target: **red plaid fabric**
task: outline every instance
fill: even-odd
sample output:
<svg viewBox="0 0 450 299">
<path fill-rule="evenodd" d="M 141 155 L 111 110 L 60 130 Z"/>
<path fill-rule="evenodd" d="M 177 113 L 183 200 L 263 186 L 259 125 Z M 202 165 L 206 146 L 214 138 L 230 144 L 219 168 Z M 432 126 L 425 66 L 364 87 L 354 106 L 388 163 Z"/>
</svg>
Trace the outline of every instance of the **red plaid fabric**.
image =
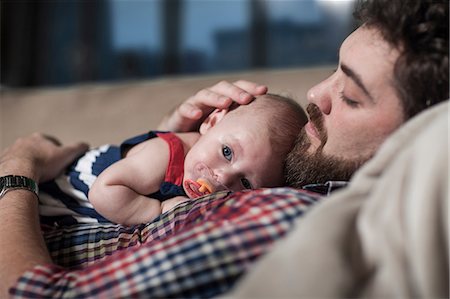
<svg viewBox="0 0 450 299">
<path fill-rule="evenodd" d="M 182 204 L 149 224 L 128 228 L 117 225 L 84 225 L 46 230 L 45 235 L 49 250 L 54 260 L 60 266 L 48 265 L 39 265 L 24 274 L 10 292 L 13 297 L 78 298 L 121 298 L 144 297 L 148 298 L 187 297 L 197 297 L 206 298 L 227 292 L 258 258 L 270 249 L 274 243 L 292 229 L 296 221 L 321 196 L 313 193 L 286 188 L 277 188 L 229 194 L 222 193 Z"/>
</svg>

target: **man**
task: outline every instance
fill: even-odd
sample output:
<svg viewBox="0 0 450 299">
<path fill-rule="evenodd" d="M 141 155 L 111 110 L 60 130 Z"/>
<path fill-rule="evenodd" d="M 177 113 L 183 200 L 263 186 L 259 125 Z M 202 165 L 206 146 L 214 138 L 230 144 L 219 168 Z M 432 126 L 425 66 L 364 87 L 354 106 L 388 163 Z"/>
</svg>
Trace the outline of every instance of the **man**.
<svg viewBox="0 0 450 299">
<path fill-rule="evenodd" d="M 341 48 L 339 67 L 332 76 L 309 91 L 308 95 L 310 120 L 288 162 L 288 173 L 292 184 L 298 187 L 314 183 L 321 183 L 331 180 L 347 180 L 360 165 L 372 157 L 386 138 L 408 119 L 429 106 L 448 98 L 448 5 L 445 1 L 411 1 L 371 0 L 359 10 L 365 23 L 345 40 Z M 70 270 L 54 271 L 54 266 L 38 266 L 52 263 L 38 230 L 37 205 L 33 194 L 25 189 L 7 192 L 0 200 L 0 236 L 2 252 L 0 258 L 1 288 L 4 295 L 13 284 L 17 295 L 29 295 L 38 288 L 51 291 L 53 283 L 61 290 L 70 289 L 71 281 L 78 280 L 75 296 L 80 289 L 91 291 L 83 294 L 106 296 L 109 286 L 114 285 L 114 281 L 130 281 L 134 278 L 126 274 L 121 267 L 110 267 L 125 264 L 124 254 L 112 256 L 102 264 L 109 271 L 104 275 L 106 282 L 99 288 L 95 286 L 99 281 L 84 274 L 82 282 Z M 38 134 L 18 141 L 2 155 L 0 176 L 13 174 L 28 177 L 36 181 L 44 181 L 55 176 L 75 157 L 87 148 L 82 143 L 69 147 L 59 147 Z M 251 100 L 252 95 L 266 93 L 266 87 L 249 82 L 240 81 L 233 84 L 222 82 L 191 97 L 161 124 L 161 129 L 192 130 L 214 107 L 226 107 L 233 101 L 244 104 Z M 345 291 L 338 294 L 349 296 L 382 294 L 365 287 L 377 269 L 369 267 L 349 267 L 355 271 L 341 271 L 340 274 L 348 274 L 345 281 L 324 280 L 323 285 L 336 285 Z M 254 286 L 260 281 L 265 285 L 261 288 L 266 296 L 275 295 L 284 287 L 278 278 L 278 272 L 270 271 L 269 275 L 277 282 L 272 285 L 264 277 L 250 276 L 248 286 L 242 285 L 243 296 L 251 296 L 259 292 Z M 366 252 L 361 249 L 365 243 L 351 242 L 351 238 L 335 251 L 348 253 L 345 260 L 333 259 L 332 269 L 347 269 L 344 264 L 362 260 Z M 335 201 L 331 198 L 305 218 L 306 227 L 320 227 L 315 232 L 320 242 L 321 236 L 333 238 L 328 230 L 339 226 L 340 222 L 332 223 L 330 227 L 317 226 L 320 211 Z M 289 296 L 296 294 L 308 296 L 320 294 L 320 285 L 310 284 L 312 288 L 306 291 L 298 290 L 282 295 Z M 329 261 L 326 255 L 312 257 L 306 254 L 294 257 L 297 262 Z M 312 269 L 326 278 L 329 271 L 321 266 Z M 316 246 L 301 252 L 309 253 L 321 247 L 321 243 L 311 242 Z M 299 159 L 298 151 L 309 153 L 307 159 Z M 30 277 L 38 279 L 38 284 L 27 285 Z M 295 286 L 297 278 L 293 275 L 288 283 Z M 435 292 L 428 293 L 442 295 L 440 284 Z M 136 255 L 147 249 L 143 246 L 135 251 Z M 333 296 L 334 288 L 326 287 L 331 292 L 324 295 Z M 263 258 L 263 270 L 270 269 Z M 15 285 L 16 278 L 21 278 L 23 282 Z M 28 269 L 34 269 L 26 276 L 22 275 Z M 412 286 L 405 282 L 404 288 L 408 289 Z M 90 268 L 86 267 L 83 273 L 88 274 Z M 392 290 L 387 290 L 387 295 L 393 295 Z M 293 257 L 286 254 L 289 263 Z M 422 290 L 422 284 L 413 287 Z M 356 220 L 347 225 L 352 228 Z M 319 276 L 311 276 L 316 282 Z M 353 208 L 360 203 L 352 203 Z M 356 285 L 364 291 L 355 289 Z M 293 270 L 286 266 L 286 271 Z"/>
<path fill-rule="evenodd" d="M 288 171 L 292 185 L 298 187 L 312 183 L 321 183 L 331 180 L 348 180 L 355 170 L 372 156 L 385 139 L 405 121 L 432 104 L 448 99 L 448 7 L 444 1 L 369 1 L 361 4 L 356 13 L 365 22 L 343 42 L 339 52 L 339 66 L 334 74 L 311 89 L 308 93 L 310 123 L 306 125 L 288 162 Z M 211 107 L 216 106 L 220 107 L 229 105 L 232 100 L 243 104 L 251 100 L 251 96 L 266 92 L 266 88 L 253 83 L 240 81 L 233 84 L 221 82 L 210 88 L 202 90 L 190 98 L 162 123 L 161 129 L 178 130 L 194 130 L 198 119 L 210 112 Z M 309 155 L 302 155 L 305 150 Z"/>
</svg>

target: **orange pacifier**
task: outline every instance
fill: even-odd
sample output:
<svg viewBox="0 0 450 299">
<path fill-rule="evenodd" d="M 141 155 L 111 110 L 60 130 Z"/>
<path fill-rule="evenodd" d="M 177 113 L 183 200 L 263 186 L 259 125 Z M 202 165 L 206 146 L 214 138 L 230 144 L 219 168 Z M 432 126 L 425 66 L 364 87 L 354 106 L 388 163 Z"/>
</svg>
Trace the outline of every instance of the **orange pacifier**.
<svg viewBox="0 0 450 299">
<path fill-rule="evenodd" d="M 188 179 L 184 182 L 185 191 L 190 198 L 194 198 L 210 194 L 214 192 L 215 190 L 214 188 L 208 180 L 203 178 L 200 178 L 195 181 Z"/>
<path fill-rule="evenodd" d="M 213 188 L 209 183 L 207 180 L 200 178 L 196 181 L 199 185 L 200 183 L 200 188 L 199 186 L 198 191 L 203 193 L 206 194 L 211 194 L 213 192 Z"/>
</svg>

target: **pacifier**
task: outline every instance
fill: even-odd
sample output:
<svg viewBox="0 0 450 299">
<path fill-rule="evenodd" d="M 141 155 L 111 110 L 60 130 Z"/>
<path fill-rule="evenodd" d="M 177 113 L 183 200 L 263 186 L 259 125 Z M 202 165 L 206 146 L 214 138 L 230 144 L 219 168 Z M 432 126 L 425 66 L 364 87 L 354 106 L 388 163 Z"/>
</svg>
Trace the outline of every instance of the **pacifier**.
<svg viewBox="0 0 450 299">
<path fill-rule="evenodd" d="M 214 185 L 206 179 L 204 178 L 200 178 L 195 181 L 188 179 L 184 182 L 184 188 L 188 196 L 191 198 L 199 197 L 213 193 L 215 190 Z"/>
<path fill-rule="evenodd" d="M 198 191 L 203 193 L 205 194 L 209 194 L 213 193 L 213 188 L 209 183 L 207 180 L 200 178 L 196 181 L 199 185 L 200 183 L 200 188 L 199 186 Z"/>
</svg>

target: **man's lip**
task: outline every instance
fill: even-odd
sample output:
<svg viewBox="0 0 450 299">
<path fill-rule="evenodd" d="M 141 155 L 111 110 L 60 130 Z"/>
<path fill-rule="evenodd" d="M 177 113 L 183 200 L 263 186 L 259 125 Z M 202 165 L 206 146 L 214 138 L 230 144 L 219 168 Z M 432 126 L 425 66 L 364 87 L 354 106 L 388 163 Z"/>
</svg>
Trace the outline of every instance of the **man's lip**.
<svg viewBox="0 0 450 299">
<path fill-rule="evenodd" d="M 309 121 L 305 126 L 305 130 L 307 134 L 314 137 L 319 140 L 320 140 L 320 136 L 318 132 L 316 127 L 313 125 L 311 121 Z"/>
</svg>

